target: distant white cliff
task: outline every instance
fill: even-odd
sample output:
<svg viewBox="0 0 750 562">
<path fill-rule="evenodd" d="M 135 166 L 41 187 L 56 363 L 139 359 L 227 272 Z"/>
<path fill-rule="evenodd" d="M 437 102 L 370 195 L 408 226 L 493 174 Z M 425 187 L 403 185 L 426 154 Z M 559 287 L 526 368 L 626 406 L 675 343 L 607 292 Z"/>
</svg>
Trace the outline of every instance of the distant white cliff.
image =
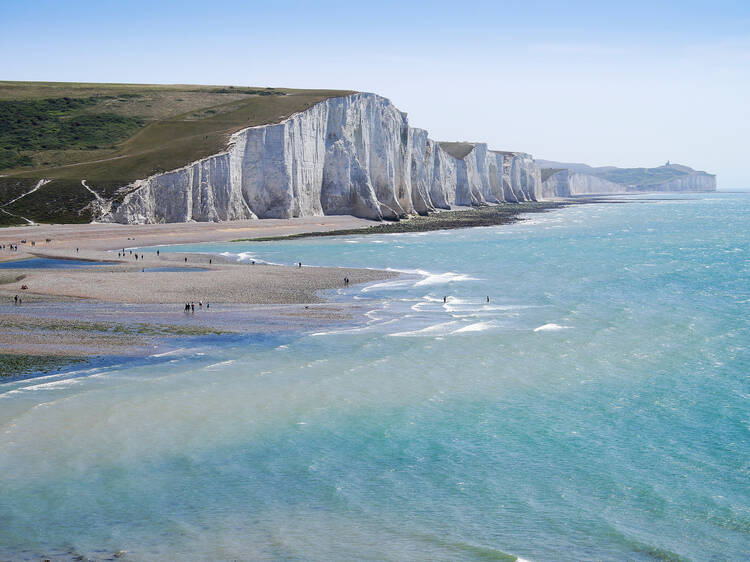
<svg viewBox="0 0 750 562">
<path fill-rule="evenodd" d="M 248 128 L 233 134 L 226 151 L 203 159 L 181 168 L 134 182 L 124 188 L 120 204 L 102 216 L 100 220 L 124 223 L 149 223 L 228 220 L 254 218 L 283 218 L 332 214 L 347 214 L 370 219 L 392 219 L 452 206 L 535 200 L 543 194 L 540 168 L 528 153 L 492 151 L 483 143 L 440 143 L 428 138 L 427 131 L 410 127 L 406 116 L 387 99 L 373 94 L 360 93 L 326 100 L 277 124 Z"/>
<path fill-rule="evenodd" d="M 540 194 L 540 199 L 546 199 L 558 197 L 568 197 L 578 195 L 590 195 L 595 194 L 599 195 L 620 194 L 626 192 L 626 187 L 620 184 L 616 183 L 588 174 L 574 172 L 570 170 L 564 169 L 553 173 L 543 181 L 542 188 Z"/>
<path fill-rule="evenodd" d="M 583 164 L 571 164 L 542 160 L 538 160 L 542 173 L 543 183 L 539 194 L 540 198 L 568 197 L 579 195 L 605 195 L 644 192 L 703 192 L 716 190 L 716 176 L 702 171 L 697 171 L 687 166 L 667 163 L 666 165 L 654 168 L 639 168 L 593 167 Z"/>
</svg>

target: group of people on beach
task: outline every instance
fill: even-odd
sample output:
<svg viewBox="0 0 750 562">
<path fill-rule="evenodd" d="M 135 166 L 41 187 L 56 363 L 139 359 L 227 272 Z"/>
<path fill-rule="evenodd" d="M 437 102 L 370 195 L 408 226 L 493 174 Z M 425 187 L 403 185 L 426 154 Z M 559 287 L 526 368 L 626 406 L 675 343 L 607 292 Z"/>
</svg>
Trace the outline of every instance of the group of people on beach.
<svg viewBox="0 0 750 562">
<path fill-rule="evenodd" d="M 125 249 L 122 249 L 122 251 L 118 253 L 118 258 L 123 257 L 123 258 L 127 256 Z M 135 255 L 132 250 L 129 250 L 129 255 L 133 255 L 135 260 L 139 260 L 139 256 L 136 252 Z M 142 255 L 141 253 L 140 258 L 140 259 L 144 259 L 143 253 Z M 158 251 L 157 254 L 158 256 Z"/>
<path fill-rule="evenodd" d="M 22 297 L 20 297 L 17 295 L 15 295 L 14 298 L 14 305 L 22 305 L 23 301 Z"/>
<path fill-rule="evenodd" d="M 1 246 L 0 244 L 0 249 L 10 251 L 18 251 L 18 245 L 16 244 L 2 244 Z"/>
<path fill-rule="evenodd" d="M 190 312 L 195 313 L 196 303 L 192 301 L 185 303 L 184 311 L 187 313 Z M 197 305 L 200 311 L 203 307 L 203 303 L 202 301 L 198 301 Z M 210 309 L 210 304 L 207 300 L 206 305 L 206 309 Z"/>
</svg>

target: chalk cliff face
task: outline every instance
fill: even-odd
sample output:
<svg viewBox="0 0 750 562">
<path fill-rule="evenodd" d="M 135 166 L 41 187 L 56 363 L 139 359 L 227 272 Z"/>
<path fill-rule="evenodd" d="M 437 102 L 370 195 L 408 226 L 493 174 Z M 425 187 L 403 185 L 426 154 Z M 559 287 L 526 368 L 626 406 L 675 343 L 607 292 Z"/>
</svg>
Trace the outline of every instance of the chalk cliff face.
<svg viewBox="0 0 750 562">
<path fill-rule="evenodd" d="M 543 183 L 541 194 L 541 198 L 567 197 L 577 195 L 591 195 L 620 194 L 627 192 L 627 186 L 606 180 L 595 176 L 582 173 L 573 172 L 569 170 L 561 170 L 549 176 Z"/>
<path fill-rule="evenodd" d="M 486 144 L 471 143 L 468 153 L 461 158 L 452 155 L 423 130 L 409 127 L 406 115 L 396 109 L 390 101 L 377 95 L 361 93 L 324 101 L 277 124 L 243 129 L 232 136 L 226 151 L 195 162 L 182 168 L 134 182 L 125 188 L 122 202 L 100 220 L 129 223 L 212 221 L 252 218 L 283 218 L 329 214 L 350 214 L 369 219 L 393 218 L 459 205 L 535 200 L 542 194 L 541 171 L 529 154 L 491 151 Z"/>
</svg>

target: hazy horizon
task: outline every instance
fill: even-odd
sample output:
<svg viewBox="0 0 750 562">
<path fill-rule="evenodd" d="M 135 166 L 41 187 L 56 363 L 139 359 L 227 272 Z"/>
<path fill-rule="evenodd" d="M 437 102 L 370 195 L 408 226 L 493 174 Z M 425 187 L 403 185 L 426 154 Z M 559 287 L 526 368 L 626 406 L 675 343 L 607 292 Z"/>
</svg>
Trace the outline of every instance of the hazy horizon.
<svg viewBox="0 0 750 562">
<path fill-rule="evenodd" d="M 716 174 L 720 191 L 750 188 L 750 173 L 743 164 L 750 124 L 750 6 L 740 2 L 715 2 L 709 10 L 699 2 L 662 3 L 657 7 L 641 1 L 611 7 L 581 1 L 564 7 L 550 1 L 518 4 L 474 3 L 471 10 L 457 10 L 450 2 L 419 2 L 404 6 L 389 1 L 366 7 L 342 2 L 261 4 L 226 1 L 219 10 L 195 1 L 150 3 L 137 0 L 127 6 L 89 2 L 5 2 L 0 10 L 6 23 L 0 46 L 7 55 L 0 64 L 0 80 L 216 84 L 348 89 L 374 92 L 387 97 L 409 116 L 410 125 L 428 130 L 432 139 L 487 142 L 492 148 L 529 152 L 539 159 L 586 163 L 593 166 L 652 167 L 671 161 Z"/>
</svg>

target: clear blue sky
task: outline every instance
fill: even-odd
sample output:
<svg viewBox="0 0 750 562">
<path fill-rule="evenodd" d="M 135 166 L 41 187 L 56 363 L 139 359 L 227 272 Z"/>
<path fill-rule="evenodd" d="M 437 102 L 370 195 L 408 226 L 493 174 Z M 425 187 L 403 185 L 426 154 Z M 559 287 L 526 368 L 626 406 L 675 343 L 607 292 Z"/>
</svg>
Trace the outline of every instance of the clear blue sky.
<svg viewBox="0 0 750 562">
<path fill-rule="evenodd" d="M 593 165 L 654 166 L 668 159 L 719 174 L 720 189 L 750 187 L 750 1 L 678 2 L 441 2 L 242 2 L 74 1 L 32 1 L 0 0 L 0 80 L 27 80 L 221 84 L 355 89 L 383 94 L 409 115 L 412 125 L 428 129 L 433 139 L 487 141 L 492 148 L 528 151 L 541 158 L 589 163 Z"/>
</svg>

